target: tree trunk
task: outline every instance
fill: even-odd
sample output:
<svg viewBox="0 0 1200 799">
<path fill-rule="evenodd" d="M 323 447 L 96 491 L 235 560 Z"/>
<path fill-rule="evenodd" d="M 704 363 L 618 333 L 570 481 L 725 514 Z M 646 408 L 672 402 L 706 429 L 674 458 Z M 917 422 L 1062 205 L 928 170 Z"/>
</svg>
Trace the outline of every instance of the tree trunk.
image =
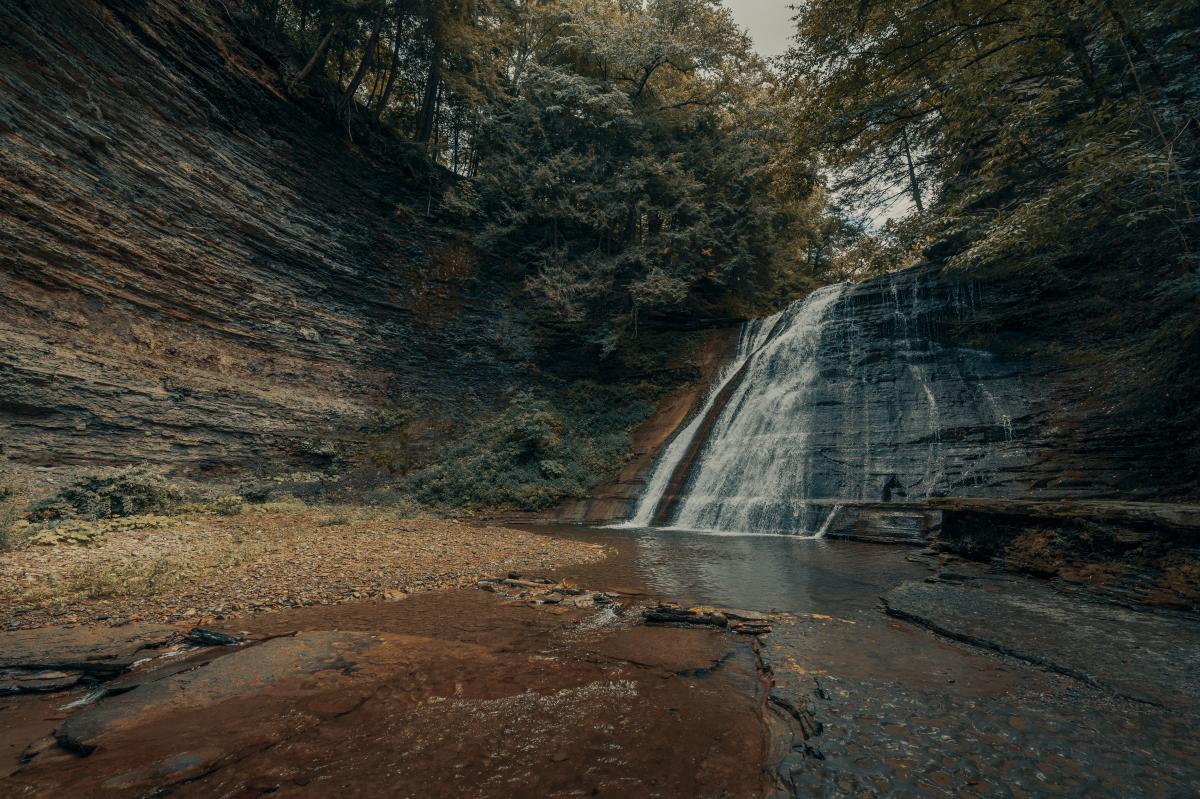
<svg viewBox="0 0 1200 799">
<path fill-rule="evenodd" d="M 901 128 L 901 135 L 910 183 L 911 194 L 918 213 L 924 213 L 924 207 L 914 161 L 911 152 L 910 142 L 907 132 L 907 127 L 906 125 Z"/>
<path fill-rule="evenodd" d="M 418 120 L 415 141 L 421 144 L 428 143 L 433 132 L 437 102 L 441 81 L 441 47 L 440 43 L 435 42 L 430 61 L 430 67 Z"/>
<path fill-rule="evenodd" d="M 1123 12 L 1110 0 L 1103 0 L 1103 4 L 1121 32 L 1130 43 L 1134 50 L 1147 64 L 1158 85 L 1165 87 L 1169 81 L 1161 65 L 1146 45 Z"/>
<path fill-rule="evenodd" d="M 442 87 L 439 86 L 435 103 L 433 118 L 433 131 L 432 135 L 433 141 L 433 157 L 434 163 L 438 163 L 442 145 L 441 132 L 441 103 L 443 94 Z"/>
<path fill-rule="evenodd" d="M 1064 16 L 1067 21 L 1063 31 L 1063 36 L 1073 59 L 1076 63 L 1082 80 L 1095 101 L 1097 107 L 1103 104 L 1105 99 L 1103 91 L 1097 80 L 1095 65 L 1088 50 L 1085 37 L 1077 25 Z"/>
<path fill-rule="evenodd" d="M 385 16 L 385 4 L 383 0 L 379 0 L 377 17 L 371 34 L 365 47 L 363 56 L 340 102 L 340 107 L 344 110 L 349 109 L 353 103 L 355 94 L 370 67 L 373 62 L 375 52 L 382 29 Z"/>
<path fill-rule="evenodd" d="M 393 52 L 386 83 L 375 108 L 374 117 L 378 123 L 390 99 L 398 73 L 398 64 L 402 38 L 403 12 L 398 1 Z"/>
<path fill-rule="evenodd" d="M 319 65 L 323 66 L 328 47 L 333 37 L 336 30 L 336 25 L 330 25 L 317 47 L 308 61 L 298 74 L 293 79 L 289 85 L 293 88 L 306 79 Z"/>
</svg>

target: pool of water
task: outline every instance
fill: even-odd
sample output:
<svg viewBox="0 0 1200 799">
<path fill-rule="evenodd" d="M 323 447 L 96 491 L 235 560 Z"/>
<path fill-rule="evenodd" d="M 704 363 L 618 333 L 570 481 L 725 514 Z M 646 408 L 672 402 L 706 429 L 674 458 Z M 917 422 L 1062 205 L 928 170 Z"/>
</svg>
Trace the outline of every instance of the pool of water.
<svg viewBox="0 0 1200 799">
<path fill-rule="evenodd" d="M 606 582 L 628 585 L 681 602 L 789 612 L 842 613 L 875 607 L 881 593 L 907 580 L 919 579 L 929 574 L 927 567 L 905 560 L 906 549 L 892 546 L 778 535 L 730 535 L 660 529 L 589 528 L 570 526 L 536 526 L 527 529 L 580 538 L 615 548 L 620 555 L 593 567 Z"/>
</svg>

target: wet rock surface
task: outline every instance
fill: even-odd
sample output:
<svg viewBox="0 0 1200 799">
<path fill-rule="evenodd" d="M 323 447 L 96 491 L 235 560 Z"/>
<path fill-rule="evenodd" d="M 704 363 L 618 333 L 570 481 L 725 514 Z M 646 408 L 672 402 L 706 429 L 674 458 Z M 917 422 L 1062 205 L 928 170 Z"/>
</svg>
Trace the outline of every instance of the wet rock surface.
<svg viewBox="0 0 1200 799">
<path fill-rule="evenodd" d="M 883 599 L 887 614 L 925 627 L 946 636 L 1019 659 L 1131 699 L 1193 714 L 1200 710 L 1200 627 L 1194 620 L 1144 609 L 1134 610 L 1105 602 L 1064 595 L 1043 581 L 1012 575 L 992 574 L 973 564 L 962 563 L 942 572 L 936 582 L 909 582 L 886 593 Z"/>
<path fill-rule="evenodd" d="M 989 574 L 982 567 L 931 553 L 922 557 L 935 571 L 924 581 L 909 581 L 883 594 L 886 612 L 905 623 L 883 623 L 875 613 L 799 614 L 777 625 L 761 653 L 774 681 L 769 702 L 777 730 L 775 760 L 785 796 L 970 796 L 974 797 L 1061 796 L 1097 797 L 1190 796 L 1200 789 L 1200 746 L 1187 731 L 1200 722 L 1195 653 L 1200 639 L 1200 625 L 1187 618 L 1161 616 L 1059 594 L 1048 583 L 1018 576 Z"/>
<path fill-rule="evenodd" d="M 1200 719 L 1187 687 L 1166 707 L 1124 698 L 1113 691 L 1014 657 L 937 634 L 915 623 L 885 616 L 878 598 L 906 584 L 955 591 L 990 579 L 985 569 L 946 552 L 854 543 L 723 537 L 640 531 L 632 535 L 635 555 L 628 561 L 616 558 L 587 568 L 590 580 L 608 579 L 633 584 L 640 575 L 672 590 L 689 607 L 729 602 L 770 610 L 773 631 L 758 639 L 761 665 L 771 684 L 764 715 L 773 743 L 768 762 L 780 797 L 1105 797 L 1190 797 L 1200 792 L 1200 747 L 1193 732 Z M 1158 685 L 1196 685 L 1188 643 L 1200 630 L 1195 619 L 1170 616 L 1177 630 L 1171 648 L 1179 661 L 1162 674 L 1154 651 L 1130 661 L 1128 672 Z M 1081 653 L 1096 653 L 1116 640 L 1133 652 L 1142 629 L 1136 621 L 1124 627 L 1119 606 L 1112 621 L 1090 640 L 1078 639 Z M 1095 606 L 1074 595 L 1061 595 L 1045 581 L 992 575 L 1001 593 L 1008 580 L 1018 580 L 1056 597 L 1051 607 L 1071 617 Z M 1024 607 L 1023 593 L 1013 593 L 1013 604 Z M 589 540 L 609 541 L 594 531 Z M 1153 647 L 1154 634 L 1142 642 Z"/>
<path fill-rule="evenodd" d="M 1200 748 L 1193 733 L 1198 717 L 1123 700 L 1074 680 L 949 643 L 904 625 L 864 625 L 864 618 L 800 618 L 794 626 L 778 627 L 762 654 L 774 677 L 771 706 L 785 729 L 777 760 L 783 795 L 801 797 L 894 796 L 913 797 L 1185 797 L 1200 791 Z"/>
<path fill-rule="evenodd" d="M 754 635 L 762 635 L 772 632 L 771 620 L 769 615 L 755 611 L 740 609 L 704 606 L 686 608 L 674 603 L 663 603 L 649 610 L 645 616 L 647 623 L 658 624 L 674 624 L 704 626 L 727 628 L 733 632 Z"/>
<path fill-rule="evenodd" d="M 137 661 L 153 656 L 154 651 L 182 638 L 180 630 L 174 626 L 153 624 L 132 624 L 116 628 L 91 628 L 79 627 L 0 632 L 0 673 L 14 674 L 20 672 L 45 675 L 42 679 L 66 679 L 73 673 L 77 679 L 86 676 L 97 679 L 108 678 L 127 670 Z M 54 672 L 66 673 L 61 677 L 49 677 Z"/>
<path fill-rule="evenodd" d="M 168 791 L 173 795 L 522 796 L 536 795 L 857 797 L 1192 796 L 1200 789 L 1200 747 L 1192 660 L 1197 624 L 1186 616 L 1170 617 L 1173 627 L 1143 623 L 1157 617 L 1063 595 L 1045 582 L 997 574 L 941 551 L 810 540 L 803 582 L 791 568 L 784 583 L 739 584 L 731 578 L 804 542 L 674 535 L 617 540 L 617 531 L 573 531 L 618 553 L 607 560 L 545 572 L 516 571 L 479 580 L 472 589 L 274 611 L 243 619 L 247 630 L 235 646 L 198 646 L 107 682 L 110 694 L 48 714 L 44 695 L 0 701 L 0 722 L 7 717 L 24 753 L 0 791 L 24 796 L 115 797 Z M 1056 646 L 1054 658 L 1088 654 L 1091 675 L 1046 667 L 1015 646 L 965 644 L 978 618 L 1008 615 L 1008 629 L 1027 650 Z M 880 594 L 891 604 L 938 613 L 944 634 L 882 612 Z M 680 601 L 668 603 L 645 579 L 650 568 Z M 212 631 L 192 635 L 197 644 L 217 643 Z M 757 626 L 753 635 L 730 634 L 738 623 Z M 1075 639 L 1060 626 L 1080 619 Z"/>
<path fill-rule="evenodd" d="M 1015 571 L 1053 579 L 1058 587 L 1097 595 L 1132 606 L 1147 605 L 1174 609 L 1200 616 L 1200 505 L 1092 500 L 1060 501 L 1000 500 L 955 498 L 932 501 L 931 506 L 943 518 L 936 540 L 940 549 Z"/>
<path fill-rule="evenodd" d="M 277 638 L 214 658 L 209 662 L 194 663 L 182 673 L 148 673 L 126 691 L 91 705 L 66 719 L 53 733 L 59 743 L 71 752 L 89 754 L 122 729 L 146 724 L 146 719 L 169 714 L 185 713 L 189 710 L 262 693 L 277 683 L 325 671 L 351 668 L 363 662 L 369 650 L 381 645 L 381 639 L 369 633 L 315 631 Z"/>
<path fill-rule="evenodd" d="M 496 579 L 514 593 L 470 590 L 412 596 L 401 602 L 382 601 L 285 610 L 248 619 L 250 641 L 239 647 L 201 650 L 190 664 L 138 674 L 136 687 L 71 712 L 54 729 L 55 744 L 29 747 L 24 765 L 0 784 L 0 793 L 50 797 L 117 797 L 167 791 L 180 796 L 249 795 L 276 792 L 304 796 L 497 796 L 560 795 L 761 796 L 766 789 L 761 764 L 766 748 L 758 713 L 763 691 L 755 656 L 747 641 L 718 630 L 644 627 L 639 613 L 620 614 L 613 606 L 575 607 L 543 601 L 546 594 L 575 590 L 577 598 L 602 593 L 521 575 Z"/>
</svg>

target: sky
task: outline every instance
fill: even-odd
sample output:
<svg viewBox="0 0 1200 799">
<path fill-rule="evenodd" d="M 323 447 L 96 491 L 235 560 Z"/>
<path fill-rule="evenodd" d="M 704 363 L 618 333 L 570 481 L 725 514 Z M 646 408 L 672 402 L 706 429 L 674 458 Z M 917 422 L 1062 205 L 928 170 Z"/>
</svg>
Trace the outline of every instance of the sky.
<svg viewBox="0 0 1200 799">
<path fill-rule="evenodd" d="M 771 57 L 782 54 L 786 50 L 793 31 L 791 19 L 793 13 L 789 6 L 795 4 L 795 0 L 725 0 L 725 5 L 730 8 L 739 26 L 748 30 L 758 52 L 765 57 Z"/>
<path fill-rule="evenodd" d="M 789 6 L 796 4 L 796 0 L 724 0 L 724 4 L 731 10 L 738 25 L 747 30 L 754 42 L 756 50 L 764 57 L 774 57 L 786 51 L 794 31 L 791 19 L 794 13 Z M 863 213 L 869 226 L 874 229 L 882 226 L 886 221 L 905 217 L 913 208 L 911 200 L 905 194 L 887 206 Z"/>
</svg>

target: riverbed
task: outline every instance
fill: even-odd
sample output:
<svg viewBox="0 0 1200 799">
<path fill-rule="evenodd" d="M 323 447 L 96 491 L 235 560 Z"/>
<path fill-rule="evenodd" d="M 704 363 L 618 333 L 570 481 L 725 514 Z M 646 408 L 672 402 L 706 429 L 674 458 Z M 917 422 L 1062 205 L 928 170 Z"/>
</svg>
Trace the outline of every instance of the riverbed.
<svg viewBox="0 0 1200 799">
<path fill-rule="evenodd" d="M 715 535 L 677 531 L 527 526 L 540 539 L 581 541 L 604 548 L 607 558 L 532 574 L 614 597 L 614 606 L 574 606 L 525 595 L 465 588 L 263 612 L 229 621 L 224 628 L 243 637 L 241 646 L 200 648 L 117 678 L 111 697 L 67 710 L 85 691 L 0 701 L 12 763 L 0 793 L 17 796 L 135 796 L 155 792 L 183 796 L 615 796 L 619 797 L 972 796 L 1184 797 L 1200 794 L 1200 761 L 1195 694 L 1186 675 L 1198 625 L 1061 595 L 1042 581 L 1019 578 L 917 548 L 791 537 Z M 741 635 L 713 626 L 646 626 L 642 613 L 662 601 L 766 612 L 772 629 L 766 635 Z M 970 626 L 978 611 L 1021 615 L 1017 641 L 990 638 Z M 1088 664 L 1122 642 L 1133 647 L 1100 671 Z M 1083 620 L 1107 626 L 1094 640 L 1066 634 Z M 931 591 L 937 615 L 918 604 Z M 1181 673 L 1164 672 L 1167 661 L 1185 664 Z"/>
<path fill-rule="evenodd" d="M 1200 685 L 1200 625 L 1193 617 L 1160 615 L 1061 594 L 1044 581 L 993 572 L 981 566 L 904 547 L 797 537 L 719 535 L 666 530 L 584 530 L 566 527 L 553 532 L 615 547 L 621 555 L 576 569 L 599 582 L 626 583 L 685 602 L 780 612 L 773 634 L 763 637 L 760 655 L 773 680 L 766 723 L 773 727 L 772 776 L 784 792 L 798 796 L 973 796 L 1190 797 L 1200 795 L 1200 753 L 1196 693 Z M 899 606 L 907 586 L 947 593 L 933 597 L 948 613 L 942 634 L 885 612 L 885 597 Z M 1012 607 L 1028 614 L 1027 629 L 1016 631 L 1022 646 L 996 644 L 951 611 L 966 587 L 968 610 L 981 610 L 986 627 L 1002 627 Z M 1100 679 L 1097 662 L 1117 645 L 1127 647 Z M 1072 631 L 1087 619 L 1101 628 L 1070 643 Z M 973 643 L 956 640 L 960 620 Z"/>
</svg>

